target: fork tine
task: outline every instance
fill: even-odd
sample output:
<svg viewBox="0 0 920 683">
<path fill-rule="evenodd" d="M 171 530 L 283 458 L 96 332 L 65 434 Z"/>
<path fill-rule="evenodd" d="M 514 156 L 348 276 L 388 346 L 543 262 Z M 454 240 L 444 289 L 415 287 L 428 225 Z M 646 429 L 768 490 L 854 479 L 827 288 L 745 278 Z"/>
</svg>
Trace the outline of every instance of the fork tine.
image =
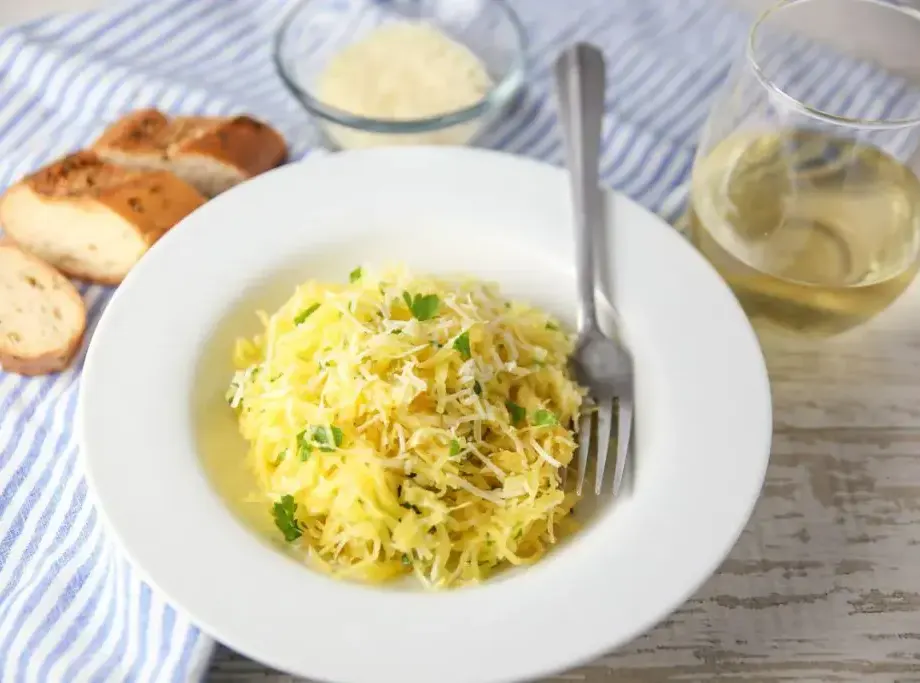
<svg viewBox="0 0 920 683">
<path fill-rule="evenodd" d="M 579 447 L 577 469 L 576 494 L 581 496 L 587 465 L 591 434 L 591 414 L 587 412 L 581 418 L 579 433 Z"/>
<path fill-rule="evenodd" d="M 599 495 L 602 488 L 603 477 L 609 448 L 609 442 L 612 431 L 613 398 L 607 398 L 599 401 L 598 419 L 596 463 L 595 494 Z"/>
<path fill-rule="evenodd" d="M 623 396 L 618 399 L 617 451 L 613 487 L 613 495 L 616 496 L 621 485 L 627 459 L 630 441 L 633 412 L 633 401 L 631 396 Z"/>
</svg>

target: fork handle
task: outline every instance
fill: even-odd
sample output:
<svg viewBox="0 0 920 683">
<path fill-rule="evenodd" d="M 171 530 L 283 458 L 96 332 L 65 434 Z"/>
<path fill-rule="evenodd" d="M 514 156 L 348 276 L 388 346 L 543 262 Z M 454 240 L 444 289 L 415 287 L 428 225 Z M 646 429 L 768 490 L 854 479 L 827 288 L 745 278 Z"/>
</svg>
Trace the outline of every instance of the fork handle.
<svg viewBox="0 0 920 683">
<path fill-rule="evenodd" d="M 576 274 L 580 306 L 578 323 L 580 332 L 598 328 L 595 296 L 594 239 L 595 232 L 603 228 L 603 200 L 599 185 L 599 155 L 604 108 L 605 68 L 603 53 L 596 47 L 582 42 L 564 50 L 557 59 L 554 66 L 561 124 L 572 188 L 575 224 Z"/>
</svg>

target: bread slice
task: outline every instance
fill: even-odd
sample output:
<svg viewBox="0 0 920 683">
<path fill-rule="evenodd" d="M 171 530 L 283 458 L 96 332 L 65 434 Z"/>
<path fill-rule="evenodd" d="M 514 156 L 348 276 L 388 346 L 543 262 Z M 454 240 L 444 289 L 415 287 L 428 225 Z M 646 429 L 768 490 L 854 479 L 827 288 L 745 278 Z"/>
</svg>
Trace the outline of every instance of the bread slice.
<svg viewBox="0 0 920 683">
<path fill-rule="evenodd" d="M 84 151 L 70 155 L 43 168 L 11 187 L 0 200 L 0 221 L 7 235 L 24 248 L 71 276 L 103 284 L 119 284 L 132 267 L 157 239 L 207 200 L 194 188 L 168 172 L 130 170 L 106 163 L 93 153 Z"/>
<path fill-rule="evenodd" d="M 80 295 L 70 281 L 46 263 L 17 247 L 10 240 L 0 240 L 0 368 L 6 371 L 27 375 L 37 375 L 60 371 L 67 367 L 80 345 L 86 325 L 86 310 Z"/>
<path fill-rule="evenodd" d="M 248 116 L 222 117 L 179 117 L 171 120 L 155 109 L 138 110 L 121 119 L 106 130 L 93 146 L 94 151 L 108 161 L 133 168 L 169 170 L 198 189 L 204 195 L 212 197 L 247 179 L 280 165 L 287 156 L 286 144 L 282 136 L 271 127 Z"/>
</svg>

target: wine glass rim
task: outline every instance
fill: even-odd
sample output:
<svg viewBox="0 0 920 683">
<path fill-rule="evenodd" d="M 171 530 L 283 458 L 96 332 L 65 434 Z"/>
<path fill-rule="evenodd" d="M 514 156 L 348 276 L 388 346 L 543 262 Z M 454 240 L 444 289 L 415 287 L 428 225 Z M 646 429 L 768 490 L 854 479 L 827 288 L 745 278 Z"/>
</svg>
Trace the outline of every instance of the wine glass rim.
<svg viewBox="0 0 920 683">
<path fill-rule="evenodd" d="M 787 7 L 811 2 L 814 0 L 779 0 L 760 14 L 749 31 L 746 52 L 747 59 L 755 75 L 763 87 L 773 92 L 793 108 L 807 115 L 825 122 L 845 127 L 881 130 L 907 128 L 920 125 L 920 116 L 905 118 L 887 119 L 848 117 L 832 113 L 810 105 L 788 93 L 763 71 L 755 53 L 755 45 L 759 31 L 766 22 Z M 920 25 L 920 11 L 914 8 L 894 4 L 885 0 L 850 0 L 902 13 Z"/>
</svg>

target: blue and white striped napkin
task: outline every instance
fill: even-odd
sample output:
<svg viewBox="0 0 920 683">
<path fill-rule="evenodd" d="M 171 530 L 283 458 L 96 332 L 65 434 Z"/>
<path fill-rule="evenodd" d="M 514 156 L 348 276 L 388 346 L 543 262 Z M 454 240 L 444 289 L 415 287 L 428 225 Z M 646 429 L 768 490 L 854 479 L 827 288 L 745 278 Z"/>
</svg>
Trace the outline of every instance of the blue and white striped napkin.
<svg viewBox="0 0 920 683">
<path fill-rule="evenodd" d="M 26 379 L 0 372 L 0 682 L 58 683 L 199 680 L 205 675 L 213 642 L 141 582 L 108 542 L 88 498 L 73 428 L 83 354 L 69 371 L 53 377 Z M 226 114 L 243 110 L 272 123 L 287 136 L 294 160 L 310 154 L 313 137 L 305 114 L 278 79 L 269 53 L 272 35 L 291 3 L 283 0 L 150 0 L 85 14 L 59 16 L 0 31 L 0 189 L 52 158 L 90 142 L 107 123 L 135 108 L 153 106 L 172 113 Z M 713 0 L 516 0 L 516 4 L 532 40 L 533 78 L 520 105 L 483 144 L 561 164 L 549 73 L 550 62 L 562 45 L 582 38 L 600 45 L 609 56 L 609 97 L 602 174 L 606 182 L 671 220 L 679 212 L 693 158 L 695 141 L 710 104 L 746 34 L 750 18 L 726 10 Z M 81 286 L 93 325 L 108 299 L 110 290 L 96 286 Z M 834 62 L 822 79 L 822 88 L 830 93 L 846 85 L 851 68 Z"/>
</svg>

